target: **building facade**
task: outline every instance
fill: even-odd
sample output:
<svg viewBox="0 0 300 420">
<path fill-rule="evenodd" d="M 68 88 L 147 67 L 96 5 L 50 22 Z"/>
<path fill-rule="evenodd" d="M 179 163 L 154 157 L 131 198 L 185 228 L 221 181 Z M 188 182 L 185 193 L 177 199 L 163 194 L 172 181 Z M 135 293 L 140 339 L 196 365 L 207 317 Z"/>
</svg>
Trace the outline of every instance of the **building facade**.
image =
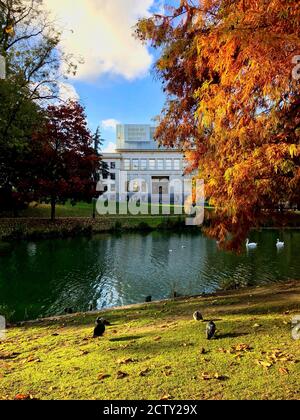
<svg viewBox="0 0 300 420">
<path fill-rule="evenodd" d="M 185 166 L 184 155 L 175 149 L 160 148 L 153 138 L 155 130 L 155 127 L 148 125 L 118 125 L 116 131 L 117 136 L 116 143 L 116 152 L 103 154 L 103 160 L 108 166 L 109 175 L 105 179 L 107 186 L 107 190 L 110 195 L 110 200 L 124 201 L 140 192 L 142 202 L 147 202 L 151 196 L 153 202 L 170 202 L 183 203 L 184 197 L 184 179 L 191 179 L 187 176 L 184 176 Z"/>
</svg>

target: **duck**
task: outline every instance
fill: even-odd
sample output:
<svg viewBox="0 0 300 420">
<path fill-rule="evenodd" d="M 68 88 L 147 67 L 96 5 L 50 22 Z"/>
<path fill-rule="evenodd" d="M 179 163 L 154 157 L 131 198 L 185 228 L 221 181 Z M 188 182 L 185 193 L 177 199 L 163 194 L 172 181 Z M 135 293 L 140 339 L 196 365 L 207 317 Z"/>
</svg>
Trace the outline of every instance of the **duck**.
<svg viewBox="0 0 300 420">
<path fill-rule="evenodd" d="M 96 326 L 94 330 L 93 338 L 97 338 L 102 337 L 105 332 L 105 324 L 103 318 L 97 318 L 96 322 Z"/>
<path fill-rule="evenodd" d="M 203 317 L 200 311 L 196 311 L 193 315 L 194 320 L 197 321 L 203 321 Z"/>
<path fill-rule="evenodd" d="M 248 238 L 246 242 L 246 247 L 249 249 L 253 249 L 257 248 L 258 244 L 256 243 L 250 243 Z"/>
<path fill-rule="evenodd" d="M 214 338 L 216 331 L 216 326 L 214 322 L 212 321 L 211 321 L 207 324 L 206 329 L 206 334 L 207 340 L 212 340 L 210 339 Z"/>
<path fill-rule="evenodd" d="M 281 240 L 277 239 L 277 243 L 276 246 L 278 249 L 283 248 L 285 247 L 285 243 L 280 241 Z"/>
</svg>

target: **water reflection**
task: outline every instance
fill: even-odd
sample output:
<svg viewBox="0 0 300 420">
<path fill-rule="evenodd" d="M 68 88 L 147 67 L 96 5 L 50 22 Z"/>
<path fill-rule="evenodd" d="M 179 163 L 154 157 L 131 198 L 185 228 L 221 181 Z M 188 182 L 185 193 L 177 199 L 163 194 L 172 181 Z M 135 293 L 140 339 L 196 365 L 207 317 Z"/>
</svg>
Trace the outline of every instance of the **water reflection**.
<svg viewBox="0 0 300 420">
<path fill-rule="evenodd" d="M 65 307 L 69 307 L 79 311 L 87 311 L 91 306 L 98 309 L 141 302 L 150 294 L 154 299 L 168 298 L 175 292 L 181 295 L 190 295 L 213 292 L 221 285 L 231 282 L 244 285 L 251 285 L 281 280 L 300 278 L 300 262 L 298 257 L 300 246 L 300 231 L 284 231 L 285 248 L 278 251 L 276 247 L 278 232 L 274 231 L 255 232 L 250 239 L 259 243 L 259 248 L 245 253 L 239 256 L 219 250 L 216 243 L 199 234 L 172 234 L 155 232 L 147 234 L 102 235 L 89 239 L 56 240 L 15 244 L 9 253 L 0 256 L 0 305 L 4 304 L 15 311 L 15 319 L 33 318 L 63 313 Z"/>
</svg>

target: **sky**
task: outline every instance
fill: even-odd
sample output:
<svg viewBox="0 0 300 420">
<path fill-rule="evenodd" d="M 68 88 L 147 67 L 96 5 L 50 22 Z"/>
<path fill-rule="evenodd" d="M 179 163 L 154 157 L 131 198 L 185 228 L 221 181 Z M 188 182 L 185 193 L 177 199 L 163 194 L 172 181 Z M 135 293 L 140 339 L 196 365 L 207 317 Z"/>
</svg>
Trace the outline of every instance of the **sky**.
<svg viewBox="0 0 300 420">
<path fill-rule="evenodd" d="M 133 27 L 139 18 L 149 16 L 151 12 L 162 10 L 164 0 L 75 0 L 44 0 L 45 6 L 53 15 L 56 21 L 63 29 L 63 38 L 61 46 L 64 52 L 72 54 L 83 62 L 79 67 L 76 76 L 68 79 L 66 83 L 61 86 L 61 94 L 63 98 L 79 99 L 81 103 L 85 106 L 90 129 L 94 131 L 100 125 L 104 142 L 103 151 L 113 151 L 115 146 L 115 128 L 117 123 L 131 123 L 144 124 L 151 123 L 154 117 L 159 114 L 163 106 L 165 99 L 160 82 L 154 79 L 153 70 L 155 52 L 133 37 Z"/>
</svg>

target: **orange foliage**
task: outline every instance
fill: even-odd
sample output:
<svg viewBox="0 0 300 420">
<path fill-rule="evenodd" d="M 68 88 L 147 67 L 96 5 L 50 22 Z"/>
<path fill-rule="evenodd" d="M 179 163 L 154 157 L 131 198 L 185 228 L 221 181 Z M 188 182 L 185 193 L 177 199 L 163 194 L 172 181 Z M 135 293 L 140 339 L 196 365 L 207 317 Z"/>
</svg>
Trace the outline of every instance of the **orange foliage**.
<svg viewBox="0 0 300 420">
<path fill-rule="evenodd" d="M 300 105 L 299 82 L 293 78 L 293 57 L 300 54 L 300 1 L 289 0 L 181 0 L 176 7 L 167 6 L 165 14 L 153 16 L 138 23 L 136 33 L 142 41 L 152 41 L 152 46 L 161 49 L 161 55 L 156 64 L 156 70 L 163 84 L 168 99 L 159 121 L 156 137 L 164 145 L 178 147 L 186 152 L 193 169 L 197 169 L 206 184 L 206 194 L 216 209 L 216 217 L 207 233 L 236 248 L 245 237 L 250 227 L 258 225 L 277 208 L 279 202 L 290 202 L 300 205 L 299 189 L 300 185 Z"/>
</svg>

